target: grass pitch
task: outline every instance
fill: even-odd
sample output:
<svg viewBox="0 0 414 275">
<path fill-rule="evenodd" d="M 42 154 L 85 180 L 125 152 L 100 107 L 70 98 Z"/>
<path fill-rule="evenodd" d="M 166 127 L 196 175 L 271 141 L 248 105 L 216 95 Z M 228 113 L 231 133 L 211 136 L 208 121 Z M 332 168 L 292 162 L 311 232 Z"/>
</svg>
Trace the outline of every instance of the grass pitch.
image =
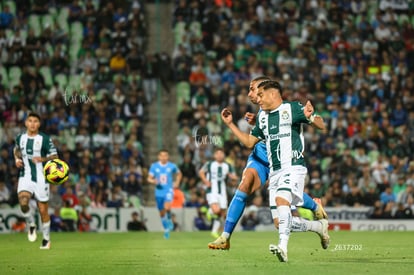
<svg viewBox="0 0 414 275">
<path fill-rule="evenodd" d="M 233 234 L 230 251 L 213 251 L 207 249 L 207 243 L 213 241 L 208 232 L 196 232 L 192 233 L 172 232 L 170 240 L 164 240 L 162 233 L 137 232 L 133 233 L 52 233 L 52 250 L 39 250 L 41 233 L 35 243 L 28 243 L 26 234 L 0 234 L 0 274 L 140 274 L 289 274 L 412 274 L 414 267 L 414 232 L 340 232 L 331 232 L 331 245 L 326 251 L 320 247 L 319 238 L 315 233 L 293 233 L 289 245 L 289 263 L 279 263 L 277 258 L 268 252 L 268 243 L 276 243 L 276 232 L 237 232 Z"/>
</svg>

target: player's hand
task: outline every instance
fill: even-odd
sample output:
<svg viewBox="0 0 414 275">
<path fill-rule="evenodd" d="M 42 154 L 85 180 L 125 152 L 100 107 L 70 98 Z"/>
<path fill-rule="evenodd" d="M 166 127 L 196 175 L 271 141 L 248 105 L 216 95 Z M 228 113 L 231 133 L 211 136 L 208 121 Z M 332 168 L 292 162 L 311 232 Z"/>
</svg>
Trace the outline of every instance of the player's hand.
<svg viewBox="0 0 414 275">
<path fill-rule="evenodd" d="M 205 182 L 204 180 L 204 185 L 209 188 L 211 187 L 211 182 L 207 180 Z"/>
<path fill-rule="evenodd" d="M 305 117 L 308 118 L 313 114 L 314 110 L 314 108 L 310 101 L 308 100 L 305 105 L 303 110 L 304 112 Z"/>
<path fill-rule="evenodd" d="M 42 158 L 40 157 L 33 157 L 32 160 L 34 163 L 41 163 L 42 162 Z"/>
<path fill-rule="evenodd" d="M 254 126 L 256 123 L 256 114 L 254 113 L 246 112 L 245 116 L 244 116 L 246 121 L 251 125 Z"/>
<path fill-rule="evenodd" d="M 23 165 L 23 160 L 19 158 L 15 160 L 15 164 L 17 168 L 22 168 L 24 164 Z"/>
<path fill-rule="evenodd" d="M 221 113 L 221 117 L 224 123 L 228 125 L 232 123 L 233 121 L 232 115 L 231 111 L 227 108 L 224 108 Z"/>
</svg>

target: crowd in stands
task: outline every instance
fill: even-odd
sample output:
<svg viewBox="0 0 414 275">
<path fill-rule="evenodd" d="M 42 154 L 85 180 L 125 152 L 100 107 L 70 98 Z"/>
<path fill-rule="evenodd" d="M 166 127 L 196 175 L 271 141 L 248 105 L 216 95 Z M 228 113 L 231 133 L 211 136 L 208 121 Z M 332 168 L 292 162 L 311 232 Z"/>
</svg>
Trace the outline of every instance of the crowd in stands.
<svg viewBox="0 0 414 275">
<path fill-rule="evenodd" d="M 328 127 L 328 132 L 318 132 L 305 125 L 306 157 L 309 173 L 306 190 L 311 196 L 321 198 L 325 206 L 372 206 L 372 217 L 411 217 L 414 209 L 414 8 L 412 2 L 387 0 L 352 1 L 218 0 L 176 0 L 173 13 L 174 21 L 166 23 L 174 35 L 175 47 L 170 57 L 163 53 L 147 54 L 148 24 L 143 1 L 72 0 L 66 1 L 2 1 L 0 16 L 0 207 L 13 207 L 17 205 L 17 171 L 13 158 L 14 137 L 23 129 L 23 121 L 30 109 L 41 114 L 44 132 L 53 135 L 60 156 L 71 166 L 71 178 L 66 184 L 51 190 L 51 208 L 60 208 L 69 201 L 80 210 L 86 208 L 139 206 L 142 201 L 142 187 L 145 182 L 146 159 L 143 154 L 143 130 L 147 115 L 144 107 L 154 99 L 157 79 L 161 80 L 165 90 L 169 91 L 168 81 L 171 77 L 175 84 L 180 132 L 177 141 L 183 178 L 181 189 L 185 196 L 184 206 L 199 207 L 206 205 L 205 192 L 196 172 L 211 157 L 215 146 L 226 148 L 227 160 L 241 176 L 249 153 L 221 123 L 220 110 L 226 106 L 230 107 L 239 127 L 247 131 L 251 128 L 243 118 L 246 111 L 254 112 L 258 109 L 247 98 L 249 81 L 257 76 L 266 75 L 281 82 L 285 100 L 311 100 L 318 114 L 324 117 Z M 268 199 L 264 188 L 256 194 L 266 207 Z M 231 196 L 238 182 L 234 182 L 229 187 Z"/>
<path fill-rule="evenodd" d="M 372 218 L 395 217 L 413 217 L 414 157 L 414 22 L 413 3 L 409 1 L 376 0 L 370 1 L 285 1 L 281 0 L 247 1 L 182 1 L 176 1 L 173 24 L 176 46 L 172 60 L 174 65 L 179 99 L 179 113 L 177 121 L 180 125 L 179 148 L 186 168 L 195 165 L 190 169 L 182 169 L 186 180 L 183 187 L 191 198 L 204 195 L 194 176 L 194 170 L 210 157 L 214 146 L 225 146 L 228 161 L 241 173 L 249 153 L 220 122 L 219 111 L 226 106 L 232 108 L 238 126 L 246 131 L 250 129 L 243 117 L 246 111 L 256 111 L 257 107 L 252 105 L 247 96 L 249 80 L 261 75 L 266 75 L 279 81 L 283 87 L 283 97 L 287 100 L 312 101 L 318 114 L 324 118 L 328 127 L 327 132 L 318 132 L 311 127 L 305 127 L 306 157 L 309 173 L 305 190 L 313 197 L 321 198 L 324 205 L 332 207 L 347 206 L 356 207 L 365 206 L 372 207 Z M 201 129 L 207 129 L 208 142 L 196 142 Z M 264 206 L 268 202 L 263 189 L 255 195 L 263 197 Z"/>
<path fill-rule="evenodd" d="M 62 186 L 51 188 L 50 209 L 63 209 L 69 200 L 69 207 L 77 210 L 78 218 L 74 226 L 81 225 L 84 208 L 139 206 L 141 202 L 142 188 L 146 162 L 143 153 L 143 125 L 148 118 L 144 113 L 145 105 L 152 100 L 155 94 L 154 88 L 162 60 L 154 54 L 145 54 L 148 40 L 148 28 L 144 1 L 133 0 L 109 1 L 105 0 L 27 1 L 2 1 L 0 5 L 0 156 L 0 207 L 14 207 L 18 204 L 17 193 L 18 171 L 14 164 L 13 156 L 14 138 L 24 130 L 24 120 L 30 110 L 40 114 L 42 122 L 41 130 L 51 136 L 62 159 L 68 162 L 70 169 L 70 179 Z"/>
</svg>

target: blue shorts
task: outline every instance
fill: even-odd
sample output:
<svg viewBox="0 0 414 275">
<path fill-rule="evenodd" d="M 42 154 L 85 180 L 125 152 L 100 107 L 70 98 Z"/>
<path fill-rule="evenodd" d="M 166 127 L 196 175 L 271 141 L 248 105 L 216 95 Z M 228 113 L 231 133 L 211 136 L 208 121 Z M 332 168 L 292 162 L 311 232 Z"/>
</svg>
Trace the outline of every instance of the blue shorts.
<svg viewBox="0 0 414 275">
<path fill-rule="evenodd" d="M 164 209 L 164 203 L 169 202 L 171 202 L 173 199 L 173 193 L 171 192 L 169 192 L 164 195 L 166 196 L 159 197 L 161 196 L 157 196 L 155 197 L 158 210 L 160 211 Z"/>
<path fill-rule="evenodd" d="M 261 185 L 262 186 L 264 186 L 268 178 L 269 174 L 269 169 L 268 164 L 264 164 L 259 158 L 255 157 L 255 155 L 251 153 L 248 158 L 246 166 L 246 168 L 252 168 L 256 170 L 260 179 Z"/>
</svg>

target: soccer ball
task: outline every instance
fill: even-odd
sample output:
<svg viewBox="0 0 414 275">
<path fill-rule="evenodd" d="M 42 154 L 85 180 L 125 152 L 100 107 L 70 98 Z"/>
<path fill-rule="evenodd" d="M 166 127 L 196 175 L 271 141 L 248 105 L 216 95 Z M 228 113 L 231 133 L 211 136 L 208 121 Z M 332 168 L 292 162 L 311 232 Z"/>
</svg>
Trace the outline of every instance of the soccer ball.
<svg viewBox="0 0 414 275">
<path fill-rule="evenodd" d="M 44 175 L 46 180 L 51 184 L 56 185 L 60 185 L 67 181 L 69 172 L 69 168 L 68 164 L 64 161 L 60 159 L 52 159 L 54 160 L 49 160 L 44 166 Z"/>
</svg>

